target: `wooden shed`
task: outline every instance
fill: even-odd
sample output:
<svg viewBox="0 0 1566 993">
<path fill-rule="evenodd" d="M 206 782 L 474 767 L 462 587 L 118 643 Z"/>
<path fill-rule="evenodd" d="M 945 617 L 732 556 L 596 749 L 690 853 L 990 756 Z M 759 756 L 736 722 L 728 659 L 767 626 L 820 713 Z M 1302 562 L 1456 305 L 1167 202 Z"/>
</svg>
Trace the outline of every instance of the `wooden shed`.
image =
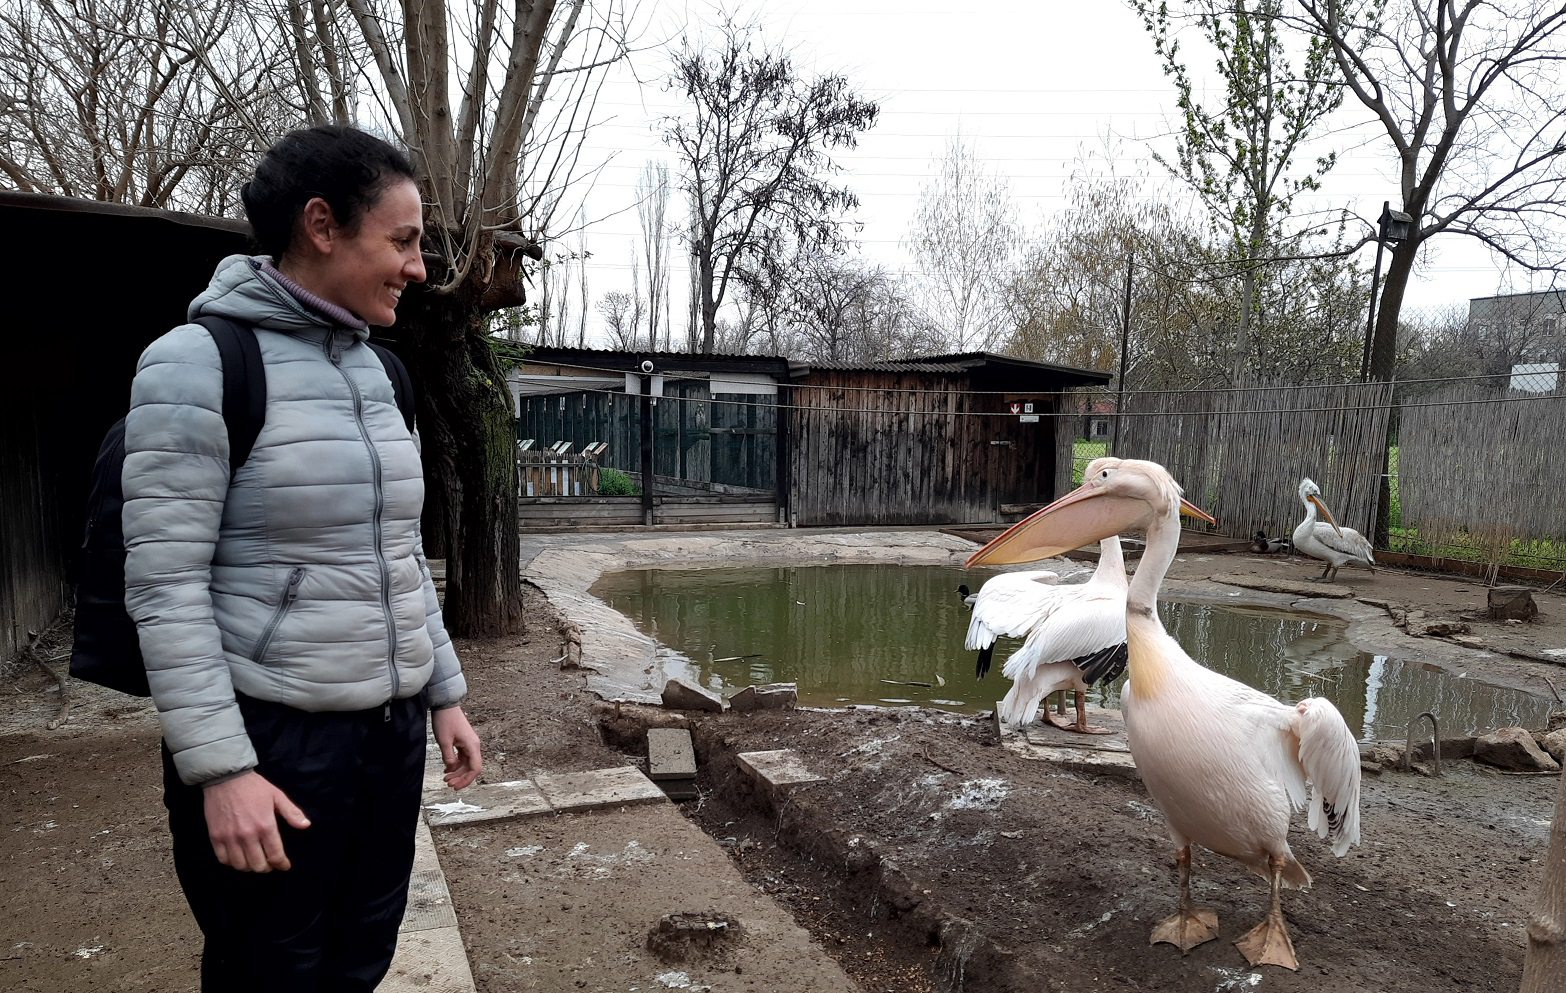
<svg viewBox="0 0 1566 993">
<path fill-rule="evenodd" d="M 126 412 L 136 359 L 153 339 L 184 320 L 189 301 L 205 287 L 219 259 L 246 250 L 248 226 L 240 222 L 54 196 L 0 191 L 0 264 L 13 280 L 12 306 L 6 309 L 6 347 L 15 386 L 0 392 L 0 578 L 0 661 L 9 659 L 67 602 L 71 558 L 81 539 L 89 474 L 105 429 Z"/>
<path fill-rule="evenodd" d="M 1057 447 L 1056 417 L 1061 390 L 1108 383 L 1111 374 L 979 352 L 860 364 L 816 362 L 792 364 L 788 434 L 791 446 L 788 515 L 796 525 L 913 525 L 1003 522 L 1054 498 L 1058 466 L 1073 454 Z"/>
</svg>

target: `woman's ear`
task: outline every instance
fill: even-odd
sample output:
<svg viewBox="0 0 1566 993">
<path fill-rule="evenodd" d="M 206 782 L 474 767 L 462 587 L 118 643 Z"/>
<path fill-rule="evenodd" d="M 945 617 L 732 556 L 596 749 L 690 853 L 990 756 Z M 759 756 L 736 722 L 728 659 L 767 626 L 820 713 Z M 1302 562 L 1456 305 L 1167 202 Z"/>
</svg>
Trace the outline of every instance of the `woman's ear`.
<svg viewBox="0 0 1566 993">
<path fill-rule="evenodd" d="M 324 199 L 316 197 L 309 200 L 302 209 L 296 230 L 296 238 L 319 254 L 326 255 L 330 253 L 340 230 L 330 207 Z"/>
</svg>

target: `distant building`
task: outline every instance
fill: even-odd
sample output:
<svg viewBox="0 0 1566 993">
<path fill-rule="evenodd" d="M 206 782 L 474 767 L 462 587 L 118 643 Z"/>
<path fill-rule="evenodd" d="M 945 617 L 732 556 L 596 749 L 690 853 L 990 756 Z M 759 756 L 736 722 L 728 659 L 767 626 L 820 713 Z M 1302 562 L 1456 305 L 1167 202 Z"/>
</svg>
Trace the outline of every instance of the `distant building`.
<svg viewBox="0 0 1566 993">
<path fill-rule="evenodd" d="M 1502 295 L 1470 299 L 1469 326 L 1504 361 L 1497 371 L 1509 370 L 1511 374 L 1510 388 L 1536 392 L 1546 392 L 1557 388 L 1560 368 L 1566 367 L 1566 290 Z"/>
</svg>

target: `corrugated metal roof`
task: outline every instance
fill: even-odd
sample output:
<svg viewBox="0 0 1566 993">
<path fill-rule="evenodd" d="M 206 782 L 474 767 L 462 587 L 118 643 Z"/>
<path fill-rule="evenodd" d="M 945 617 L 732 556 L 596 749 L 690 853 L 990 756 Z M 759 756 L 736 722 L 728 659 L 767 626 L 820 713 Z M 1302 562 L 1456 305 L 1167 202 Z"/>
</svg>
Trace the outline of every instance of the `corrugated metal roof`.
<svg viewBox="0 0 1566 993">
<path fill-rule="evenodd" d="M 790 374 L 796 377 L 807 375 L 811 370 L 881 372 L 904 372 L 950 374 L 966 372 L 986 368 L 1031 369 L 1106 383 L 1112 378 L 1109 372 L 1059 365 L 983 351 L 978 351 L 867 362 L 799 361 L 790 362 Z"/>
</svg>

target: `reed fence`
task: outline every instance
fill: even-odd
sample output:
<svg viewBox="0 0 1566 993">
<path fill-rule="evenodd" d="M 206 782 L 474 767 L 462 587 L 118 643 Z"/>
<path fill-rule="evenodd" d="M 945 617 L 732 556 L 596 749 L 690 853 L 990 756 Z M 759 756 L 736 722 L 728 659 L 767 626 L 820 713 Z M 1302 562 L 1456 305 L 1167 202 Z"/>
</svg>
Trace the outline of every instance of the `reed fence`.
<svg viewBox="0 0 1566 993">
<path fill-rule="evenodd" d="M 1288 536 L 1304 514 L 1297 490 L 1303 477 L 1314 479 L 1340 523 L 1373 534 L 1390 405 L 1390 384 L 1350 384 L 1288 390 L 1249 388 L 1181 392 L 1169 391 L 1127 395 L 1122 417 L 1114 411 L 1114 394 L 1101 391 L 1079 393 L 1074 399 L 1079 417 L 1061 419 L 1058 432 L 1080 431 L 1087 419 L 1107 416 L 1120 425 L 1105 449 L 1121 457 L 1149 459 L 1165 465 L 1182 485 L 1188 498 L 1218 519 L 1221 532 L 1241 539 L 1263 530 L 1269 537 Z M 1064 492 L 1070 485 L 1062 480 L 1056 491 Z"/>
</svg>

